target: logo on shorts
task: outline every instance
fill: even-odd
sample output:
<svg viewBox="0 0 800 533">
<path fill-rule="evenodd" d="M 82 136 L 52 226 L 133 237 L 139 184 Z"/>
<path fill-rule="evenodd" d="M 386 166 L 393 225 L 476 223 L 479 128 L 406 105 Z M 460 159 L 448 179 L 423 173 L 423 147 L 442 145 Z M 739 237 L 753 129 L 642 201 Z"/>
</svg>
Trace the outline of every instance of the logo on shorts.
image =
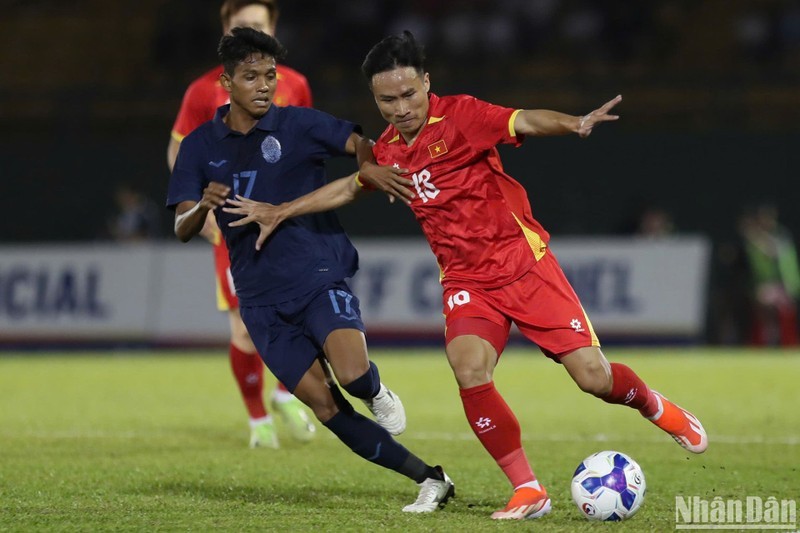
<svg viewBox="0 0 800 533">
<path fill-rule="evenodd" d="M 576 318 L 573 318 L 570 323 L 570 327 L 574 329 L 574 331 L 578 333 L 582 332 L 586 331 L 585 330 L 582 325 L 581 321 Z"/>
<path fill-rule="evenodd" d="M 270 135 L 264 139 L 261 145 L 261 149 L 262 155 L 266 162 L 271 163 L 275 163 L 281 158 L 281 144 L 277 139 Z"/>
</svg>

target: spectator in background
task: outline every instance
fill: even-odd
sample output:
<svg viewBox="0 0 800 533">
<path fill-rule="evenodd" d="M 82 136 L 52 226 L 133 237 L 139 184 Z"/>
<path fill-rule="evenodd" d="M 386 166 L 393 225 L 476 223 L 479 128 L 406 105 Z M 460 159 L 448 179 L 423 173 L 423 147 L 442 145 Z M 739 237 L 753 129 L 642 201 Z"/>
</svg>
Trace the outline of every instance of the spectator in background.
<svg viewBox="0 0 800 533">
<path fill-rule="evenodd" d="M 709 307 L 709 323 L 711 339 L 715 342 L 726 345 L 739 345 L 748 342 L 751 319 L 751 292 L 749 288 L 750 278 L 741 232 L 731 232 L 730 238 L 716 244 L 713 258 Z M 740 226 L 745 223 L 746 216 L 742 215 L 739 221 Z"/>
<path fill-rule="evenodd" d="M 751 342 L 756 345 L 770 345 L 793 346 L 798 344 L 797 302 L 800 297 L 800 269 L 792 234 L 778 222 L 778 208 L 771 204 L 762 204 L 741 219 L 740 229 L 744 245 L 744 252 L 750 275 L 753 307 Z"/>
<path fill-rule="evenodd" d="M 120 241 L 139 241 L 157 238 L 159 234 L 160 210 L 153 201 L 137 190 L 127 184 L 123 184 L 116 189 L 114 196 L 117 212 L 109 222 L 108 229 L 110 236 L 114 239 Z"/>
<path fill-rule="evenodd" d="M 638 236 L 656 239 L 668 236 L 674 232 L 674 224 L 671 216 L 665 209 L 652 206 L 643 210 L 640 216 L 636 232 Z"/>
<path fill-rule="evenodd" d="M 660 238 L 668 236 L 674 233 L 675 229 L 673 219 L 669 212 L 662 207 L 647 202 L 642 204 L 633 211 L 631 213 L 620 226 L 619 233 L 628 236 L 636 236 L 650 238 Z"/>
</svg>

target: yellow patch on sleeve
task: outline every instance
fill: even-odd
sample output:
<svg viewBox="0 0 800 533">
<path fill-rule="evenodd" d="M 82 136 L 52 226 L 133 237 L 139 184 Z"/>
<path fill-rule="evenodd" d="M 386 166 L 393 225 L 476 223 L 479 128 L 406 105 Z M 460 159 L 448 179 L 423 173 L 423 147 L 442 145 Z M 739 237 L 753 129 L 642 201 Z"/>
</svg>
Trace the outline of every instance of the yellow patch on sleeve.
<svg viewBox="0 0 800 533">
<path fill-rule="evenodd" d="M 516 137 L 517 135 L 514 127 L 514 123 L 517 116 L 522 110 L 520 109 L 516 109 L 512 114 L 509 119 L 508 126 L 509 131 L 509 135 L 512 137 Z"/>
</svg>

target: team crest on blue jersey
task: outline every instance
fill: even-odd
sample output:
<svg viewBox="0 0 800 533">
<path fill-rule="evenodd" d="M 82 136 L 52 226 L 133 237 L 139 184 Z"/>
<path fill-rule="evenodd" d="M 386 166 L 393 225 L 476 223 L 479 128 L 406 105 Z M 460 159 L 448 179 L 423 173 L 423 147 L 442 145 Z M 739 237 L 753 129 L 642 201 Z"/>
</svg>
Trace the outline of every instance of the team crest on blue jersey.
<svg viewBox="0 0 800 533">
<path fill-rule="evenodd" d="M 262 141 L 261 148 L 262 155 L 266 162 L 271 163 L 276 163 L 281 158 L 281 145 L 279 141 L 272 136 L 268 136 Z"/>
</svg>

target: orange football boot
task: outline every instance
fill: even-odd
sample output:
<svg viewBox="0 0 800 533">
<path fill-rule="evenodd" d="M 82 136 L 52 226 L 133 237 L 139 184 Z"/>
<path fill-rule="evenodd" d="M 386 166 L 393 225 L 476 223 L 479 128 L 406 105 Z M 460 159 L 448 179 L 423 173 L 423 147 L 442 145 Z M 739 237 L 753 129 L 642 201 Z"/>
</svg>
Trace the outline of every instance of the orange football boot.
<svg viewBox="0 0 800 533">
<path fill-rule="evenodd" d="M 512 497 L 504 509 L 492 513 L 491 518 L 500 520 L 505 519 L 513 519 L 517 520 L 538 518 L 550 512 L 551 508 L 551 501 L 543 487 L 539 490 L 527 487 L 522 487 L 514 492 Z"/>
<path fill-rule="evenodd" d="M 656 398 L 659 408 L 657 414 L 649 418 L 654 424 L 672 436 L 677 443 L 690 452 L 699 454 L 704 452 L 708 445 L 707 435 L 701 423 L 694 415 L 670 401 L 658 392 L 652 391 Z"/>
</svg>

